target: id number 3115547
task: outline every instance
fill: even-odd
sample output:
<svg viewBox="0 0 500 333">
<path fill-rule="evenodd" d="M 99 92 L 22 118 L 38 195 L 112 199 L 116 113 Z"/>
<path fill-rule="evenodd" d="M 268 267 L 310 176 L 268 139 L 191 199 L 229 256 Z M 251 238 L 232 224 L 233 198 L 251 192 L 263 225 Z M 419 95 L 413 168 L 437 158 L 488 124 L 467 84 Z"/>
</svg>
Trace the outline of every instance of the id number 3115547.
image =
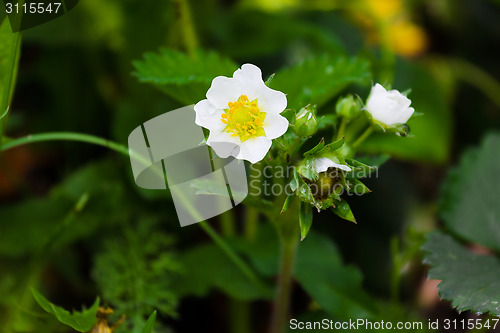
<svg viewBox="0 0 500 333">
<path fill-rule="evenodd" d="M 18 14 L 20 13 L 25 14 L 29 13 L 34 14 L 38 13 L 39 14 L 48 13 L 52 14 L 53 13 L 57 14 L 61 6 L 61 3 L 53 2 L 55 3 L 44 3 L 42 2 L 38 3 L 32 2 L 34 3 L 27 3 L 21 4 L 17 3 L 13 4 L 8 2 L 4 5 L 6 5 L 6 13 L 9 14 L 13 13 Z"/>
</svg>

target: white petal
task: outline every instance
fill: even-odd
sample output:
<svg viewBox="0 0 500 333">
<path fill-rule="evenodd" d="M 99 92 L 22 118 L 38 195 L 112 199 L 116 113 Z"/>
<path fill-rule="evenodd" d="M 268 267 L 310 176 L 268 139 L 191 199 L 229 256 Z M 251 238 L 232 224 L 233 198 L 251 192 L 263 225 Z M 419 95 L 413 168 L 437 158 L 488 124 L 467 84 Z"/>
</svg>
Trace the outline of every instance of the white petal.
<svg viewBox="0 0 500 333">
<path fill-rule="evenodd" d="M 406 109 L 401 111 L 396 119 L 396 123 L 399 124 L 404 124 L 407 122 L 414 112 L 414 108 L 412 107 L 410 107 Z"/>
<path fill-rule="evenodd" d="M 267 113 L 263 125 L 264 130 L 267 138 L 270 139 L 274 139 L 279 137 L 283 135 L 287 131 L 289 124 L 288 120 L 284 117 L 278 114 L 271 113 Z"/>
<path fill-rule="evenodd" d="M 261 111 L 268 113 L 273 113 L 278 114 L 286 109 L 287 103 L 286 95 L 282 92 L 271 89 L 264 85 L 258 92 L 258 101 Z"/>
<path fill-rule="evenodd" d="M 322 158 L 318 158 L 313 161 L 313 166 L 316 172 L 318 173 L 327 171 L 330 167 L 336 168 L 347 171 L 351 171 L 350 167 L 346 165 L 336 163 L 329 159 L 325 157 L 320 157 Z"/>
<path fill-rule="evenodd" d="M 252 64 L 243 64 L 240 69 L 236 70 L 233 75 L 233 78 L 241 82 L 246 82 L 251 81 L 256 82 L 263 81 L 262 78 L 262 73 L 259 67 L 256 66 Z"/>
<path fill-rule="evenodd" d="M 225 77 L 224 76 L 220 76 L 213 79 L 211 86 L 207 92 L 206 97 L 215 108 L 220 109 L 228 109 L 228 103 L 237 101 L 240 96 L 245 93 L 240 82 L 234 79 Z"/>
<path fill-rule="evenodd" d="M 195 123 L 198 125 L 208 129 L 211 131 L 215 131 L 219 132 L 225 128 L 226 124 L 222 122 L 221 115 L 225 112 L 220 109 L 216 109 L 206 98 L 196 104 L 194 108 L 196 115 Z"/>
<path fill-rule="evenodd" d="M 237 136 L 233 136 L 226 132 L 219 132 L 211 131 L 209 136 L 207 140 L 207 145 L 211 146 L 217 155 L 222 158 L 226 158 L 230 156 L 237 156 L 240 152 L 239 146 L 238 146 L 241 142 Z"/>
<path fill-rule="evenodd" d="M 241 68 L 236 71 L 233 76 L 235 80 L 239 81 L 242 87 L 244 87 L 244 92 L 250 100 L 257 99 L 261 111 L 268 113 L 280 113 L 286 108 L 287 104 L 286 95 L 279 91 L 274 90 L 266 86 L 263 80 L 261 70 L 256 66 L 252 64 L 244 64 Z"/>
<path fill-rule="evenodd" d="M 240 144 L 240 152 L 236 158 L 241 159 L 247 160 L 251 163 L 254 164 L 260 161 L 265 157 L 271 146 L 272 142 L 271 140 L 265 137 L 257 137 L 248 140 Z"/>
</svg>

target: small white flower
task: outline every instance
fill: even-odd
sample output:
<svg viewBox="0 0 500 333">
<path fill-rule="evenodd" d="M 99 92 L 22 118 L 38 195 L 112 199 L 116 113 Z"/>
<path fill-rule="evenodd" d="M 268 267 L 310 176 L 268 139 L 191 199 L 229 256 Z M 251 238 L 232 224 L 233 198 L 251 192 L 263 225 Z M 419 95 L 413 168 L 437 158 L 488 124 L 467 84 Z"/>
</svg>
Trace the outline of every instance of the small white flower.
<svg viewBox="0 0 500 333">
<path fill-rule="evenodd" d="M 344 164 L 341 164 L 337 163 L 326 157 L 321 157 L 316 159 L 312 162 L 314 170 L 318 173 L 322 172 L 326 172 L 329 168 L 335 168 L 346 171 L 351 171 L 350 167 Z"/>
<path fill-rule="evenodd" d="M 256 163 L 264 158 L 271 146 L 272 139 L 282 136 L 288 129 L 289 121 L 279 114 L 286 109 L 287 102 L 286 95 L 282 92 L 271 89 L 264 84 L 261 71 L 257 66 L 250 64 L 244 64 L 241 68 L 235 71 L 232 78 L 221 76 L 214 78 L 211 86 L 206 95 L 207 99 L 202 100 L 195 105 L 196 118 L 195 123 L 200 126 L 207 128 L 210 132 L 207 142 L 219 156 L 224 158 L 231 155 L 238 159 L 243 159 Z"/>
<path fill-rule="evenodd" d="M 383 86 L 377 83 L 372 89 L 366 105 L 364 109 L 370 113 L 374 120 L 385 126 L 389 127 L 400 124 L 405 124 L 414 112 L 414 108 L 410 107 L 411 100 L 396 90 L 387 91 Z"/>
</svg>

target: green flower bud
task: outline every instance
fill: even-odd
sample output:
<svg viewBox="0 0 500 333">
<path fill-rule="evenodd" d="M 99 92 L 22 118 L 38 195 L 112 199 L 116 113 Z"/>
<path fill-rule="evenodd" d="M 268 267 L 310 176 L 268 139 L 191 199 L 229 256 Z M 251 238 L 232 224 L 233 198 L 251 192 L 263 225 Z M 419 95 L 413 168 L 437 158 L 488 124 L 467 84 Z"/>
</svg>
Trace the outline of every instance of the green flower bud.
<svg viewBox="0 0 500 333">
<path fill-rule="evenodd" d="M 336 105 L 336 112 L 339 116 L 344 117 L 348 119 L 352 119 L 357 116 L 360 111 L 361 111 L 361 106 L 359 100 L 357 99 L 352 95 L 349 95 L 339 100 Z"/>
<path fill-rule="evenodd" d="M 316 105 L 309 105 L 302 108 L 297 114 L 295 119 L 295 123 L 293 129 L 295 133 L 299 136 L 305 137 L 313 135 L 317 131 L 318 125 L 318 121 L 316 115 Z"/>
</svg>

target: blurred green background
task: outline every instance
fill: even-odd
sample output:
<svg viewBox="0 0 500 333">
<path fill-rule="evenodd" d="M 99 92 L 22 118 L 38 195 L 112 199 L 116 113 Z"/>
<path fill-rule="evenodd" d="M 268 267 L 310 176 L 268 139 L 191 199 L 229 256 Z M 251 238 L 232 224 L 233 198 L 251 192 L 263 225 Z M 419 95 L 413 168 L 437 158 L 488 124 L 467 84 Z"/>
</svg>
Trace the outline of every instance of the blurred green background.
<svg viewBox="0 0 500 333">
<path fill-rule="evenodd" d="M 359 57 L 369 62 L 371 81 L 391 84 L 401 91 L 411 88 L 412 106 L 424 115 L 408 122 L 414 138 L 375 136 L 364 144 L 361 151 L 371 154 L 389 154 L 394 156 L 368 184 L 374 193 L 350 201 L 359 224 L 350 224 L 326 212 L 315 215 L 314 234 L 305 241 L 297 264 L 292 307 L 293 317 L 345 319 L 367 316 L 389 320 L 425 320 L 429 318 L 460 318 L 447 301 L 439 301 L 435 286 L 428 283 L 420 249 L 425 233 L 442 226 L 436 209 L 441 185 L 448 170 L 468 147 L 479 144 L 485 133 L 500 129 L 500 62 L 500 2 L 495 0 L 361 0 L 189 1 L 81 0 L 74 9 L 54 21 L 23 31 L 18 77 L 5 134 L 12 138 L 40 132 L 69 131 L 88 133 L 126 144 L 129 132 L 145 121 L 189 102 L 172 97 L 172 82 L 157 89 L 145 79 L 140 82 L 134 62 L 143 60 L 144 54 L 165 48 L 190 53 L 197 48 L 217 53 L 239 65 L 252 62 L 261 68 L 265 78 L 281 69 L 315 57 Z M 139 190 L 134 183 L 127 158 L 101 147 L 74 142 L 49 142 L 19 147 L 0 154 L 0 332 L 72 332 L 42 311 L 28 288 L 35 288 L 56 304 L 68 309 L 90 306 L 97 296 L 116 311 L 109 321 L 114 323 L 123 313 L 127 318 L 118 332 L 140 332 L 151 311 L 158 310 L 156 332 L 264 332 L 268 323 L 271 299 L 251 285 L 197 225 L 180 228 L 168 193 Z M 263 218 L 258 239 L 242 244 L 236 235 L 226 237 L 270 285 L 274 279 L 279 245 Z M 370 81 L 351 86 L 349 91 L 366 97 L 371 86 Z M 320 108 L 319 115 L 334 111 L 334 99 Z M 241 228 L 242 206 L 232 212 Z M 9 25 L 4 21 L 1 34 L 11 34 Z M 219 230 L 220 219 L 214 218 L 208 222 Z M 208 88 L 211 83 L 201 80 L 198 85 Z M 188 77 L 190 68 L 179 67 Z"/>
</svg>

